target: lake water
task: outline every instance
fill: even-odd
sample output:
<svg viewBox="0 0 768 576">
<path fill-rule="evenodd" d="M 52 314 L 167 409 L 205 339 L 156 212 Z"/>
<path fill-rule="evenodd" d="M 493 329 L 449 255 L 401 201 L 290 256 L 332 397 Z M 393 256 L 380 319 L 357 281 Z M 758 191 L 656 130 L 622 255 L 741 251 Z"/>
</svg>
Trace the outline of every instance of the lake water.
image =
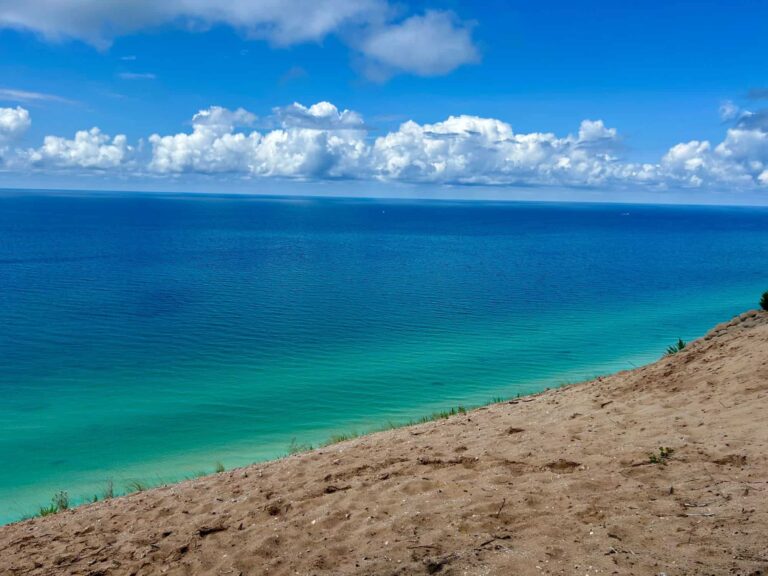
<svg viewBox="0 0 768 576">
<path fill-rule="evenodd" d="M 755 304 L 768 285 L 768 209 L 535 203 L 432 202 L 182 195 L 54 194 L 6 191 L 0 198 L 0 502 L 0 522 L 13 520 L 45 503 L 60 489 L 76 500 L 102 492 L 110 480 L 118 493 L 133 479 L 154 484 L 212 471 L 217 462 L 232 467 L 285 454 L 290 444 L 319 443 L 333 434 L 407 421 L 440 409 L 526 393 L 653 361 L 679 337 L 690 339 Z"/>
</svg>

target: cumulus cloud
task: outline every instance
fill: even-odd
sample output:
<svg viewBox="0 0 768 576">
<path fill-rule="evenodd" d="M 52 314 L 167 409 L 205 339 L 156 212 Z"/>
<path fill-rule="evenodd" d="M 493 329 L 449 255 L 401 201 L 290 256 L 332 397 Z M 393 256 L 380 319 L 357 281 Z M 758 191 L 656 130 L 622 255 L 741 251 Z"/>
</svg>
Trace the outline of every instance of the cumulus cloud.
<svg viewBox="0 0 768 576">
<path fill-rule="evenodd" d="M 193 116 L 192 120 L 192 124 L 195 129 L 204 127 L 217 133 L 231 132 L 236 127 L 248 126 L 252 124 L 256 121 L 257 117 L 253 114 L 243 108 L 239 108 L 233 111 L 219 106 L 215 106 L 200 111 Z"/>
<path fill-rule="evenodd" d="M 602 120 L 583 120 L 579 129 L 578 136 L 579 142 L 583 144 L 593 143 L 602 144 L 608 144 L 612 146 L 618 139 L 618 134 L 616 128 L 607 128 Z"/>
<path fill-rule="evenodd" d="M 193 132 L 162 136 L 154 133 L 149 139 L 153 152 L 149 166 L 150 170 L 160 173 L 201 172 L 205 173 L 247 171 L 247 150 L 251 146 L 250 137 L 242 133 L 234 133 L 235 127 L 248 125 L 254 122 L 257 117 L 243 109 L 233 111 L 220 107 L 211 107 L 196 114 L 192 119 Z"/>
<path fill-rule="evenodd" d="M 668 182 L 693 187 L 712 185 L 747 187 L 764 184 L 760 177 L 768 161 L 768 139 L 766 133 L 759 130 L 743 130 L 734 128 L 727 131 L 726 139 L 714 147 L 709 141 L 692 141 L 673 146 L 662 159 L 663 174 Z"/>
<path fill-rule="evenodd" d="M 76 133 L 74 140 L 48 135 L 40 148 L 15 151 L 16 164 L 42 168 L 121 170 L 129 174 L 153 175 L 158 178 L 178 174 L 226 174 L 249 178 L 335 179 L 339 178 L 456 185 L 594 187 L 610 189 L 642 186 L 655 189 L 704 188 L 752 189 L 768 186 L 768 130 L 753 119 L 760 114 L 743 111 L 718 144 L 699 139 L 674 145 L 656 162 L 640 163 L 625 160 L 620 132 L 599 120 L 584 120 L 572 134 L 559 135 L 548 132 L 518 133 L 504 120 L 466 115 L 453 116 L 436 123 L 403 122 L 397 129 L 373 138 L 361 115 L 324 101 L 308 106 L 298 103 L 275 109 L 262 125 L 272 125 L 271 129 L 252 129 L 258 118 L 248 110 L 211 107 L 194 114 L 191 131 L 167 135 L 153 134 L 144 159 L 122 134 L 111 138 L 96 128 Z M 7 143 L 20 136 L 29 125 L 29 114 L 22 108 L 0 110 L 0 133 Z"/>
<path fill-rule="evenodd" d="M 28 110 L 18 106 L 14 108 L 0 108 L 0 148 L 21 138 L 31 125 L 31 119 Z"/>
<path fill-rule="evenodd" d="M 662 159 L 661 164 L 665 180 L 672 184 L 695 187 L 714 186 L 724 186 L 740 188 L 756 186 L 768 186 L 768 111 L 762 110 L 755 112 L 741 108 L 732 103 L 728 103 L 726 113 L 721 109 L 721 118 L 731 121 L 732 127 L 727 130 L 723 141 L 715 145 L 707 141 L 693 141 L 674 145 Z"/>
<path fill-rule="evenodd" d="M 78 168 L 107 170 L 120 167 L 125 164 L 133 149 L 129 146 L 125 135 L 118 135 L 113 138 L 101 132 L 97 127 L 87 130 L 78 131 L 73 139 L 68 139 L 56 136 L 46 136 L 42 146 L 36 149 L 28 150 L 25 155 L 27 162 L 34 166 L 61 168 Z"/>
<path fill-rule="evenodd" d="M 0 26 L 33 31 L 50 40 L 78 39 L 103 49 L 107 48 L 116 37 L 163 25 L 181 25 L 190 30 L 205 30 L 215 25 L 229 25 L 250 38 L 260 38 L 280 46 L 319 41 L 332 34 L 355 45 L 362 45 L 362 52 L 392 72 L 407 72 L 423 75 L 443 74 L 478 58 L 468 26 L 447 12 L 431 11 L 396 21 L 402 10 L 392 7 L 387 0 L 69 0 L 0 0 Z"/>
<path fill-rule="evenodd" d="M 319 102 L 307 108 L 299 103 L 294 103 L 288 106 L 273 109 L 274 114 L 284 128 L 310 128 L 322 130 L 353 129 L 361 129 L 364 123 L 362 117 L 356 112 L 348 110 L 339 111 L 336 106 L 328 102 Z"/>
<path fill-rule="evenodd" d="M 422 125 L 412 121 L 406 122 L 396 131 L 376 139 L 372 152 L 373 170 L 379 177 L 421 182 L 500 185 L 523 184 L 569 184 L 596 185 L 618 177 L 626 178 L 643 169 L 620 164 L 609 153 L 618 141 L 617 130 L 605 127 L 602 121 L 583 121 L 576 136 L 570 135 L 559 137 L 551 133 L 516 134 L 510 125 L 500 120 L 473 116 L 453 116 L 442 122 Z"/>
<path fill-rule="evenodd" d="M 476 62 L 480 56 L 472 39 L 470 27 L 459 21 L 449 12 L 428 11 L 423 15 L 414 15 L 400 23 L 381 27 L 366 37 L 361 46 L 361 50 L 369 59 L 369 73 L 376 75 L 385 75 L 401 71 L 423 76 L 431 76 L 445 74 L 465 64 Z"/>
<path fill-rule="evenodd" d="M 157 173 L 200 172 L 204 173 L 235 172 L 261 176 L 276 176 L 300 178 L 337 177 L 353 176 L 365 151 L 364 133 L 360 128 L 363 122 L 360 116 L 348 110 L 339 111 L 335 106 L 327 102 L 320 102 L 308 108 L 298 104 L 276 110 L 276 115 L 284 127 L 263 133 L 257 131 L 237 132 L 236 127 L 253 123 L 256 116 L 242 109 L 233 112 L 217 106 L 200 112 L 193 119 L 193 132 L 166 136 L 152 135 L 149 140 L 152 146 L 152 158 L 149 165 L 150 170 Z"/>
</svg>

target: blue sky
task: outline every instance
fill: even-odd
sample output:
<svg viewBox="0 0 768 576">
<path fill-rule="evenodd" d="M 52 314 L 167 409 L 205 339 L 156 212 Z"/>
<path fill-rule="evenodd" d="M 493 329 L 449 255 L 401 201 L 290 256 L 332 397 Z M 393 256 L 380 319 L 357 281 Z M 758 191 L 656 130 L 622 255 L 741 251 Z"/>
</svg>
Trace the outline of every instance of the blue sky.
<svg viewBox="0 0 768 576">
<path fill-rule="evenodd" d="M 765 203 L 768 196 L 768 73 L 766 69 L 768 4 L 759 1 L 661 2 L 388 2 L 384 0 L 285 0 L 167 2 L 78 0 L 0 1 L 0 187 L 33 187 L 313 193 L 438 196 Z"/>
</svg>

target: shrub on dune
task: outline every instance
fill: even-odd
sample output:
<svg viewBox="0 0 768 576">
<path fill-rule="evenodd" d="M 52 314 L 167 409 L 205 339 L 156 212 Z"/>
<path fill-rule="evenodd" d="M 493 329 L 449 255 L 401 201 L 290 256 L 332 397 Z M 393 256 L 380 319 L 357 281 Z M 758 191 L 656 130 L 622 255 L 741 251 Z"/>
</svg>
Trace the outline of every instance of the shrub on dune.
<svg viewBox="0 0 768 576">
<path fill-rule="evenodd" d="M 666 351 L 666 355 L 672 355 L 677 353 L 683 350 L 687 343 L 680 338 L 679 337 L 677 343 L 674 344 L 667 347 Z"/>
</svg>

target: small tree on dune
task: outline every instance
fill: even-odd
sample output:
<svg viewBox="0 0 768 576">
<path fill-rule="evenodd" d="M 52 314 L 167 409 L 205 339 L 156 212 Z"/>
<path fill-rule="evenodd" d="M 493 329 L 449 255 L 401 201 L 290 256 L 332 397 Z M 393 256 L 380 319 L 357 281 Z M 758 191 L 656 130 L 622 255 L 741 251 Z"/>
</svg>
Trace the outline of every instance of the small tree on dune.
<svg viewBox="0 0 768 576">
<path fill-rule="evenodd" d="M 768 291 L 767 291 L 763 293 L 761 298 L 760 305 L 762 309 L 768 311 Z"/>
</svg>

